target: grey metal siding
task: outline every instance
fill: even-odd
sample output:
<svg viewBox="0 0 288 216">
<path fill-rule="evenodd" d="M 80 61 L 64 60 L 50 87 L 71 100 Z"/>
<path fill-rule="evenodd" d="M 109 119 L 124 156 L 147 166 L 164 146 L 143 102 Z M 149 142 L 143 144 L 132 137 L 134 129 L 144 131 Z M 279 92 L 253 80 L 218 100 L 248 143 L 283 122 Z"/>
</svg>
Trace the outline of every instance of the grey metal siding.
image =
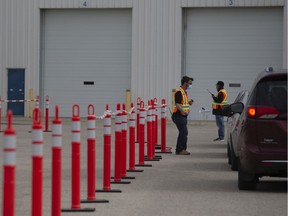
<svg viewBox="0 0 288 216">
<path fill-rule="evenodd" d="M 88 0 L 89 6 L 85 9 L 132 8 L 132 46 L 131 69 L 131 91 L 134 101 L 138 95 L 146 100 L 152 97 L 164 97 L 168 100 L 168 104 L 171 104 L 171 90 L 179 84 L 181 77 L 182 47 L 182 8 L 229 7 L 229 0 Z M 40 33 L 41 25 L 40 20 L 41 9 L 77 9 L 81 8 L 82 0 L 11 0 L 7 1 L 0 1 L 0 46 L 1 50 L 0 57 L 0 96 L 5 99 L 7 92 L 7 68 L 12 67 L 25 68 L 26 73 L 26 94 L 30 90 L 36 95 L 40 94 L 41 89 L 40 80 L 41 59 L 40 58 Z M 235 5 L 230 8 L 241 7 L 267 7 L 284 6 L 283 41 L 283 67 L 287 67 L 287 0 L 235 0 Z M 28 104 L 26 104 L 26 115 L 28 115 Z M 5 104 L 3 104 L 4 111 L 6 109 Z M 28 93 L 24 96 L 28 99 Z"/>
</svg>

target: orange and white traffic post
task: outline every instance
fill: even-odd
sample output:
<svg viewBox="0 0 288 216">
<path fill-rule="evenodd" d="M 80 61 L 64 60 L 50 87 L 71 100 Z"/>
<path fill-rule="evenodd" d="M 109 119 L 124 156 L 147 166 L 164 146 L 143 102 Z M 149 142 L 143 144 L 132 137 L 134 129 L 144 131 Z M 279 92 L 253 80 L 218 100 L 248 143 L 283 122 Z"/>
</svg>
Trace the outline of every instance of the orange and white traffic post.
<svg viewBox="0 0 288 216">
<path fill-rule="evenodd" d="M 80 171 L 80 158 L 81 132 L 80 111 L 80 107 L 78 104 L 74 104 L 72 108 L 72 139 L 71 146 L 72 144 L 71 163 L 72 164 L 71 169 L 71 209 L 62 209 L 62 212 L 94 212 L 96 208 L 81 208 L 80 199 L 81 185 L 80 178 L 81 180 Z"/>
<path fill-rule="evenodd" d="M 143 167 L 152 167 L 152 165 L 150 164 L 145 164 L 145 155 L 144 157 L 145 151 L 145 140 L 144 142 L 145 136 L 145 111 L 146 113 L 144 106 L 144 101 L 141 101 L 140 104 L 140 109 L 139 126 L 139 164 L 138 164 L 134 166 Z"/>
<path fill-rule="evenodd" d="M 159 159 L 155 157 L 154 157 L 153 153 L 155 148 L 154 145 L 154 141 L 155 137 L 154 136 L 155 130 L 154 126 L 155 127 L 153 120 L 153 100 L 149 100 L 148 103 L 147 120 L 147 155 L 145 158 L 146 161 L 159 161 Z"/>
<path fill-rule="evenodd" d="M 122 113 L 120 109 L 121 107 L 120 103 L 118 103 L 116 108 L 116 112 L 115 127 L 116 125 L 115 134 L 115 151 L 114 170 L 114 181 L 111 181 L 111 183 L 116 184 L 128 184 L 132 182 L 126 181 L 122 181 L 121 178 L 121 168 L 123 163 L 122 160 L 122 149 L 121 151 L 122 145 Z"/>
<path fill-rule="evenodd" d="M 122 107 L 122 129 L 121 140 L 122 138 L 121 147 L 121 178 L 124 179 L 135 179 L 135 177 L 127 176 L 127 133 L 128 127 L 127 120 L 128 122 L 128 117 L 126 109 L 126 106 L 123 102 Z"/>
<path fill-rule="evenodd" d="M 81 200 L 81 203 L 107 203 L 110 201 L 106 200 L 102 200 L 96 199 L 96 190 L 95 192 L 96 186 L 96 121 L 95 110 L 94 105 L 90 104 L 89 106 L 88 104 L 87 126 L 87 199 L 85 200 Z"/>
<path fill-rule="evenodd" d="M 170 147 L 166 147 L 166 132 L 167 116 L 166 118 L 167 112 L 167 107 L 165 99 L 162 99 L 161 112 L 161 151 L 156 153 L 166 153 L 171 154 L 172 152 L 172 148 Z"/>
<path fill-rule="evenodd" d="M 131 109 L 132 109 L 129 120 L 129 170 L 126 171 L 129 172 L 142 172 L 145 170 L 139 170 L 135 168 L 135 135 L 136 119 L 134 107 L 134 105 L 135 104 L 131 103 Z"/>
<path fill-rule="evenodd" d="M 47 94 L 45 101 L 45 128 L 44 132 L 52 132 L 50 131 L 49 130 L 49 97 Z"/>
<path fill-rule="evenodd" d="M 35 108 L 33 112 L 32 138 L 32 203 L 31 201 L 32 207 L 32 216 L 41 216 L 42 214 L 42 209 L 43 201 L 42 203 L 43 195 L 42 191 L 43 187 L 43 135 L 41 117 L 41 111 L 39 108 Z"/>
<path fill-rule="evenodd" d="M 2 204 L 3 202 L 2 211 L 2 215 L 5 216 L 14 216 L 15 210 L 15 181 L 16 159 L 16 131 L 13 129 L 12 124 L 12 111 L 8 111 L 8 122 L 6 130 L 4 132 L 4 147 L 3 152 L 4 150 L 3 171 L 3 191 Z"/>
<path fill-rule="evenodd" d="M 51 197 L 51 216 L 60 216 L 61 214 L 61 184 L 62 162 L 62 121 L 59 117 L 59 107 L 57 104 L 55 107 L 55 118 L 52 123 L 52 185 L 51 190 L 52 188 Z"/>
<path fill-rule="evenodd" d="M 103 164 L 103 190 L 99 189 L 96 190 L 96 192 L 106 192 L 117 193 L 121 193 L 122 191 L 118 189 L 111 189 L 111 180 L 110 182 L 111 174 L 111 114 L 107 111 L 109 111 L 109 107 L 107 103 L 106 108 L 106 113 L 104 119 L 104 137 Z"/>
</svg>

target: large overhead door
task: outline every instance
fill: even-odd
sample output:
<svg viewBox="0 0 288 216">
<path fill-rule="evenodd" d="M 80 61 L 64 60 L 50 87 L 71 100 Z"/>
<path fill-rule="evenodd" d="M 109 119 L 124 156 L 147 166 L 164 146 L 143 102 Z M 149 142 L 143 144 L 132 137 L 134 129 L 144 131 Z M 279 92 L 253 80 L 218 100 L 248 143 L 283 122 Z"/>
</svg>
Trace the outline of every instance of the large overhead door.
<svg viewBox="0 0 288 216">
<path fill-rule="evenodd" d="M 249 89 L 258 73 L 266 67 L 271 66 L 278 68 L 282 68 L 283 38 L 283 8 L 277 7 L 273 8 L 198 8 L 185 10 L 184 23 L 187 28 L 184 29 L 184 74 L 194 77 L 194 82 L 190 94 L 195 102 L 190 115 L 190 119 L 202 119 L 204 115 L 200 112 L 203 108 L 211 110 L 211 103 L 212 99 L 206 89 L 216 93 L 215 85 L 218 80 L 224 81 L 229 97 L 227 102 L 232 103 L 240 90 Z M 210 112 L 207 119 L 214 119 Z"/>
<path fill-rule="evenodd" d="M 81 116 L 87 116 L 87 105 L 94 104 L 96 108 L 96 114 L 99 115 L 103 113 L 106 104 L 110 104 L 110 109 L 114 111 L 117 102 L 124 103 L 126 98 L 125 95 L 126 89 L 130 89 L 131 83 L 131 56 L 132 14 L 131 10 L 127 9 L 80 10 L 48 10 L 44 11 L 43 21 L 42 52 L 42 97 L 48 95 L 50 99 L 51 109 L 53 112 L 55 103 L 60 105 L 60 115 L 64 117 L 71 117 L 71 108 L 73 104 L 80 104 Z"/>
</svg>

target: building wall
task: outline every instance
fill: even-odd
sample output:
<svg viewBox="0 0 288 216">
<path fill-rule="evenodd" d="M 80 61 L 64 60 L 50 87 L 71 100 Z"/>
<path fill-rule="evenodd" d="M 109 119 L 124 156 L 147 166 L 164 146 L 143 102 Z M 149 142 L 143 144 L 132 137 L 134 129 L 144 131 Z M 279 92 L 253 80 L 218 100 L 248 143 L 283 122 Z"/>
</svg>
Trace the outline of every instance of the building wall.
<svg viewBox="0 0 288 216">
<path fill-rule="evenodd" d="M 284 40 L 283 67 L 287 68 L 287 0 L 170 0 L 86 0 L 87 7 L 82 6 L 85 0 L 4 0 L 0 2 L 0 29 L 1 33 L 0 42 L 0 94 L 5 100 L 7 93 L 7 68 L 26 68 L 26 73 L 25 82 L 26 86 L 25 91 L 26 93 L 25 98 L 29 97 L 28 92 L 32 90 L 34 95 L 39 95 L 40 91 L 39 78 L 40 63 L 41 13 L 41 9 L 58 8 L 81 8 L 89 10 L 89 8 L 132 8 L 132 77 L 131 90 L 134 101 L 138 95 L 146 100 L 151 97 L 164 98 L 168 99 L 168 103 L 171 104 L 171 90 L 179 85 L 181 77 L 182 53 L 182 8 L 192 7 L 261 7 L 284 6 Z M 28 110 L 28 104 L 25 109 Z M 232 2 L 232 6 L 228 4 Z"/>
</svg>

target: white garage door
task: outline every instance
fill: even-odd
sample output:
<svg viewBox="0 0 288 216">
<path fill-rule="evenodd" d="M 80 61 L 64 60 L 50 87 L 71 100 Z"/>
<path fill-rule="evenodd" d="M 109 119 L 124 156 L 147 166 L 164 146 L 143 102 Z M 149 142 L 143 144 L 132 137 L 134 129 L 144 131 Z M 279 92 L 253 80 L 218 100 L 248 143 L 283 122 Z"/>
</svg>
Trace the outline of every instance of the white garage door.
<svg viewBox="0 0 288 216">
<path fill-rule="evenodd" d="M 130 89 L 131 83 L 131 55 L 132 13 L 129 9 L 101 10 L 48 10 L 44 12 L 43 24 L 42 51 L 42 78 L 43 82 L 42 91 L 43 96 L 49 95 L 52 113 L 54 113 L 54 105 L 59 103 L 60 109 L 60 115 L 64 117 L 71 117 L 72 104 L 80 104 L 81 116 L 87 116 L 87 107 L 90 103 L 95 105 L 97 115 L 102 114 L 105 109 L 105 105 L 109 104 L 111 110 L 115 110 L 117 102 L 124 103 L 126 98 L 125 94 L 126 89 Z"/>
<path fill-rule="evenodd" d="M 184 73 L 194 78 L 193 86 L 189 93 L 195 102 L 190 115 L 190 119 L 202 120 L 204 116 L 199 111 L 203 108 L 211 110 L 211 103 L 212 99 L 206 89 L 216 93 L 216 89 L 215 85 L 218 80 L 224 81 L 226 90 L 228 91 L 228 102 L 230 103 L 234 101 L 239 91 L 245 89 L 249 89 L 258 73 L 268 66 L 272 66 L 276 68 L 282 68 L 283 31 L 283 8 L 219 8 L 199 9 L 186 9 L 187 15 L 183 22 L 187 22 L 187 27 L 184 32 L 185 39 L 184 60 Z M 210 112 L 207 117 L 209 119 L 214 119 Z"/>
</svg>

